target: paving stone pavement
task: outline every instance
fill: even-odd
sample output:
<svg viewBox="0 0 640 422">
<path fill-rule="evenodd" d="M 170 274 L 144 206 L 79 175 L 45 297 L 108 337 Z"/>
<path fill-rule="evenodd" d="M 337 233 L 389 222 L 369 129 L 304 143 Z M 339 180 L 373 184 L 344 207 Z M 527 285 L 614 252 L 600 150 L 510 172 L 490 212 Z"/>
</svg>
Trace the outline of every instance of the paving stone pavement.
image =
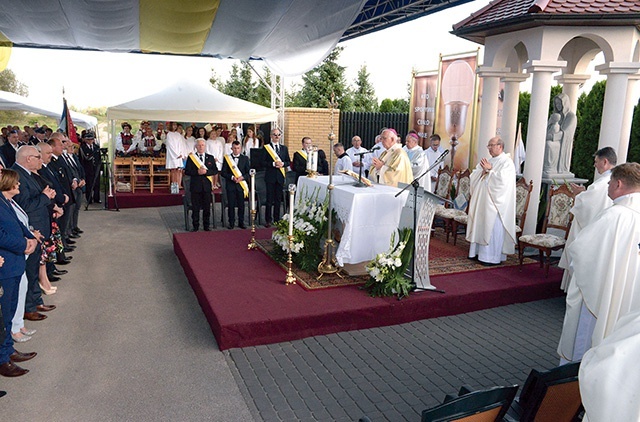
<svg viewBox="0 0 640 422">
<path fill-rule="evenodd" d="M 401 325 L 340 333 L 269 345 L 234 349 L 223 352 L 230 368 L 255 420 L 270 421 L 354 421 L 366 414 L 373 421 L 418 421 L 422 410 L 439 404 L 446 394 L 456 392 L 463 383 L 478 388 L 516 384 L 522 385 L 531 369 L 549 369 L 559 364 L 556 351 L 564 315 L 564 297 L 502 307 L 460 315 L 419 321 Z M 161 215 L 170 232 L 185 231 L 181 207 L 160 208 Z"/>
</svg>

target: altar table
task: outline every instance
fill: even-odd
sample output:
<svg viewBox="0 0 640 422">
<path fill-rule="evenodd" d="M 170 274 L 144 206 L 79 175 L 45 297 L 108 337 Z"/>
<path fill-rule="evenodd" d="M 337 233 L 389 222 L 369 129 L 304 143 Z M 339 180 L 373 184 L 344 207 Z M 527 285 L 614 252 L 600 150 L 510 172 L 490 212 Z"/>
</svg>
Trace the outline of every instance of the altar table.
<svg viewBox="0 0 640 422">
<path fill-rule="evenodd" d="M 353 186 L 355 180 L 347 175 L 333 176 L 332 206 L 344 226 L 339 246 L 336 252 L 336 259 L 339 265 L 359 263 L 372 260 L 377 254 L 389 250 L 391 235 L 397 231 L 400 219 L 401 211 L 408 197 L 408 191 L 403 192 L 400 196 L 394 197 L 400 189 L 395 187 L 375 184 L 371 187 L 361 188 Z M 299 177 L 296 195 L 302 192 L 309 196 L 319 189 L 318 199 L 322 201 L 326 198 L 329 176 L 319 176 L 313 179 Z"/>
</svg>

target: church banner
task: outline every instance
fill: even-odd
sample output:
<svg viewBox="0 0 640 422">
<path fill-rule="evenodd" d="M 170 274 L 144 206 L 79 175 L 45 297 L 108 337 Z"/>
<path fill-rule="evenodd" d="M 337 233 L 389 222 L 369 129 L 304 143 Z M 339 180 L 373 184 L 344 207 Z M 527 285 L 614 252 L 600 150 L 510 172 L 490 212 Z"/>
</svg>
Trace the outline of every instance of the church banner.
<svg viewBox="0 0 640 422">
<path fill-rule="evenodd" d="M 409 115 L 409 129 L 415 130 L 420 138 L 420 143 L 423 148 L 429 147 L 429 138 L 434 132 L 434 127 L 436 104 L 438 77 L 438 71 L 418 72 L 414 71 L 412 75 L 412 85 Z"/>
<path fill-rule="evenodd" d="M 476 118 L 478 110 L 478 78 L 475 73 L 478 65 L 478 52 L 464 53 L 451 56 L 440 56 L 439 88 L 436 112 L 435 131 L 442 138 L 441 147 L 450 149 L 448 165 L 452 163 L 455 170 L 461 170 L 469 168 L 472 161 L 475 157 L 474 150 L 476 131 Z"/>
</svg>

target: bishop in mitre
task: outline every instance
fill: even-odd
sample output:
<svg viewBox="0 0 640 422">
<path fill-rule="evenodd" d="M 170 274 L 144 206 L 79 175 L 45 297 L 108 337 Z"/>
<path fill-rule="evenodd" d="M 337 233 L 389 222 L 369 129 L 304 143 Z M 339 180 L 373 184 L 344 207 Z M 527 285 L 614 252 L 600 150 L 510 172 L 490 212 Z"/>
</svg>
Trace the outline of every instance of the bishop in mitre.
<svg viewBox="0 0 640 422">
<path fill-rule="evenodd" d="M 575 184 L 571 184 L 573 191 L 583 191 L 575 197 L 574 205 L 570 211 L 573 215 L 571 227 L 566 241 L 564 250 L 558 265 L 565 270 L 563 276 L 561 287 L 566 293 L 571 280 L 572 274 L 568 260 L 567 249 L 583 228 L 587 226 L 594 218 L 597 214 L 606 208 L 610 207 L 613 203 L 608 194 L 608 184 L 610 179 L 611 169 L 617 164 L 617 156 L 614 149 L 610 147 L 606 147 L 597 151 L 594 156 L 594 166 L 598 174 L 597 178 L 586 190 L 582 187 Z"/>
<path fill-rule="evenodd" d="M 470 243 L 469 258 L 478 260 L 485 265 L 496 265 L 506 260 L 506 255 L 514 253 L 516 240 L 515 233 L 515 206 L 516 190 L 515 186 L 516 178 L 514 164 L 509 154 L 504 153 L 504 142 L 498 137 L 493 137 L 487 145 L 491 158 L 483 158 L 470 175 L 471 194 L 466 238 Z"/>
<path fill-rule="evenodd" d="M 640 309 L 640 163 L 625 163 L 613 168 L 608 187 L 608 195 L 613 201 L 613 205 L 599 213 L 590 224 L 583 229 L 568 248 L 568 260 L 574 275 L 567 294 L 567 306 L 558 351 L 561 357 L 561 363 L 581 360 L 585 352 L 601 343 L 612 331 L 615 324 L 621 317 Z"/>
<path fill-rule="evenodd" d="M 369 174 L 369 178 L 381 184 L 397 187 L 398 183 L 411 183 L 413 174 L 411 163 L 407 154 L 402 148 L 401 144 L 397 142 L 397 134 L 395 130 L 391 129 L 386 129 L 380 134 L 381 143 L 386 150 L 381 154 L 379 158 L 372 158 L 372 165 Z"/>
</svg>

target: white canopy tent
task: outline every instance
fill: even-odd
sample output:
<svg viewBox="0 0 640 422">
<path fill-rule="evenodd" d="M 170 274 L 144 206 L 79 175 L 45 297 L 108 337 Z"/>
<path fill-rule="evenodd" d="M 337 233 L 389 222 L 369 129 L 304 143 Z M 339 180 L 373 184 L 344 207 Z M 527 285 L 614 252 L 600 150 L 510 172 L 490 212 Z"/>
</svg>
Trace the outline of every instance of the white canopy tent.
<svg viewBox="0 0 640 422">
<path fill-rule="evenodd" d="M 55 118 L 59 121 L 62 114 L 62 100 L 61 103 L 60 109 L 55 109 L 38 104 L 27 98 L 10 92 L 0 91 L 0 110 L 20 110 L 33 113 Z M 97 118 L 81 113 L 71 111 L 71 117 L 74 123 L 75 124 L 90 129 L 96 127 L 98 123 Z"/>
<path fill-rule="evenodd" d="M 277 120 L 278 111 L 223 94 L 209 85 L 201 85 L 186 81 L 181 81 L 159 92 L 126 103 L 107 108 L 107 118 L 111 120 L 122 119 L 120 120 L 139 119 L 161 121 L 199 122 L 217 122 L 221 123 L 248 122 L 263 123 Z"/>
</svg>

